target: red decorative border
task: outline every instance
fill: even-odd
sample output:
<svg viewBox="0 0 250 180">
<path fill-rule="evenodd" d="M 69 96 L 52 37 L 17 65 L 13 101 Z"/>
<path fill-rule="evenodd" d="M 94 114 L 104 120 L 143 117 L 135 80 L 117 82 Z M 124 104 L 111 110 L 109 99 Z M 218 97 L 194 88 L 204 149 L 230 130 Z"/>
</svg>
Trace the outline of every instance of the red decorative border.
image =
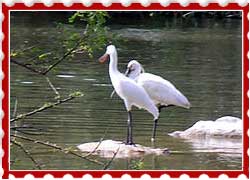
<svg viewBox="0 0 250 180">
<path fill-rule="evenodd" d="M 21 178 L 28 174 L 34 175 L 34 177 L 41 178 L 48 174 L 50 174 L 57 178 L 60 178 L 67 174 L 71 174 L 74 178 L 81 178 L 83 175 L 88 174 L 95 178 L 99 178 L 106 174 L 110 174 L 114 178 L 118 178 L 125 174 L 128 174 L 135 178 L 140 178 L 143 174 L 147 174 L 154 178 L 158 178 L 162 175 L 166 174 L 173 178 L 177 178 L 184 174 L 186 174 L 193 178 L 198 177 L 203 174 L 207 174 L 209 177 L 214 178 L 222 174 L 226 174 L 230 177 L 235 178 L 242 174 L 249 178 L 249 159 L 247 152 L 249 145 L 249 138 L 247 134 L 249 127 L 249 119 L 247 113 L 249 106 L 249 100 L 247 96 L 247 92 L 249 88 L 249 80 L 247 76 L 247 73 L 249 69 L 249 63 L 247 55 L 249 48 L 249 41 L 247 37 L 247 34 L 249 30 L 249 22 L 247 16 L 249 9 L 249 4 L 243 8 L 236 3 L 230 3 L 226 6 L 222 7 L 217 3 L 211 3 L 205 7 L 200 6 L 198 3 L 191 3 L 187 6 L 183 7 L 178 3 L 172 3 L 165 7 L 162 6 L 158 3 L 153 3 L 146 7 L 143 6 L 139 3 L 132 3 L 128 8 L 119 3 L 113 3 L 108 7 L 103 6 L 101 3 L 94 3 L 89 8 L 80 3 L 76 3 L 69 7 L 64 6 L 62 3 L 56 3 L 49 7 L 46 6 L 42 3 L 35 3 L 33 6 L 29 7 L 22 3 L 17 3 L 13 6 L 9 7 L 3 4 L 2 11 L 4 15 L 4 19 L 2 23 L 4 38 L 2 43 L 2 47 L 4 55 L 4 58 L 2 62 L 2 68 L 5 76 L 2 82 L 4 95 L 2 102 L 2 106 L 4 113 L 2 124 L 2 126 L 4 133 L 2 144 L 4 155 L 2 159 L 2 166 L 4 170 L 3 178 L 8 179 L 10 174 L 14 175 L 17 178 Z M 63 171 L 56 171 L 36 170 L 32 171 L 28 170 L 18 171 L 9 169 L 9 96 L 9 58 L 8 54 L 9 46 L 9 11 L 13 10 L 226 10 L 243 10 L 243 60 L 243 114 L 244 126 L 243 133 L 243 170 L 229 171 L 222 171 L 224 170 L 215 171 L 201 170 L 203 171 L 173 170 L 156 170 L 158 171 L 150 170 L 131 171 L 127 170 L 114 170 L 116 171 L 108 170 L 101 170 Z"/>
</svg>

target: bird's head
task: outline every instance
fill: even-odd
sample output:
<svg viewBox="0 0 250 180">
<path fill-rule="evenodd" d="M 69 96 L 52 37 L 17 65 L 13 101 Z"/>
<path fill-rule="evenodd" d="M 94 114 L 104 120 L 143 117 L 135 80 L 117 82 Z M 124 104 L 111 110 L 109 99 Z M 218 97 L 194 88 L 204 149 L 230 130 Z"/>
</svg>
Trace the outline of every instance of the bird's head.
<svg viewBox="0 0 250 180">
<path fill-rule="evenodd" d="M 135 79 L 138 75 L 139 77 L 140 73 L 144 73 L 144 69 L 143 68 L 139 62 L 135 60 L 131 60 L 128 64 L 127 67 L 127 71 L 126 69 L 125 76 L 126 76 L 132 79 Z"/>
<path fill-rule="evenodd" d="M 109 57 L 111 55 L 116 53 L 116 49 L 114 45 L 111 45 L 107 46 L 105 54 L 99 58 L 99 62 L 102 63 L 104 63 Z"/>
</svg>

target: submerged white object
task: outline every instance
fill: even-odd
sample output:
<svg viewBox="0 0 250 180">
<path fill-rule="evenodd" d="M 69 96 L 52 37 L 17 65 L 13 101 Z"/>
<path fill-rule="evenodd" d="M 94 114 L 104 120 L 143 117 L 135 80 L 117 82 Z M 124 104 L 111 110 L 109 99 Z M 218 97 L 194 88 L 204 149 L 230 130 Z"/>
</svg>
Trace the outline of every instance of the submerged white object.
<svg viewBox="0 0 250 180">
<path fill-rule="evenodd" d="M 190 108 L 190 104 L 187 98 L 170 82 L 166 80 L 159 76 L 149 73 L 145 73 L 144 69 L 143 68 L 139 62 L 135 60 L 133 60 L 128 63 L 127 68 L 126 75 L 130 78 L 134 80 L 140 85 L 144 88 L 150 97 L 154 102 L 157 105 L 166 105 L 164 106 L 173 105 L 178 106 L 186 108 Z"/>
<path fill-rule="evenodd" d="M 146 154 L 151 154 L 162 155 L 166 154 L 166 156 L 169 152 L 167 148 L 162 149 L 158 148 L 152 148 L 143 146 L 138 144 L 134 145 L 127 145 L 124 143 L 120 141 L 106 140 L 99 142 L 93 142 L 81 144 L 77 146 L 82 152 L 91 153 L 97 155 L 101 155 L 99 156 L 107 158 L 111 158 L 114 156 L 115 152 L 116 154 L 115 158 L 119 158 L 136 157 L 142 156 Z"/>
<path fill-rule="evenodd" d="M 221 138 L 219 137 L 226 138 L 242 138 L 242 135 L 243 123 L 241 119 L 236 117 L 229 116 L 225 116 L 218 119 L 214 121 L 199 121 L 197 122 L 191 127 L 186 130 L 182 131 L 176 131 L 172 133 L 169 133 L 170 136 L 185 138 L 190 139 L 188 138 L 201 137 L 216 137 Z"/>
</svg>

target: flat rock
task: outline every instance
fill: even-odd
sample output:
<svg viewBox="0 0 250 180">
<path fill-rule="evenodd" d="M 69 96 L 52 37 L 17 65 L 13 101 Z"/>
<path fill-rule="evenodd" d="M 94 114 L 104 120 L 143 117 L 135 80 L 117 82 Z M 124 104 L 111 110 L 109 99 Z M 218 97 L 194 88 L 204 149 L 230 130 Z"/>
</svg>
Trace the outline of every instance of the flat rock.
<svg viewBox="0 0 250 180">
<path fill-rule="evenodd" d="M 100 155 L 101 157 L 110 158 L 114 156 L 115 153 L 115 158 L 137 157 L 142 156 L 148 154 L 165 155 L 169 153 L 169 151 L 166 147 L 165 149 L 146 147 L 138 144 L 132 145 L 127 145 L 123 142 L 119 141 L 107 140 L 103 140 L 105 141 L 97 142 L 92 142 L 81 144 L 77 146 L 82 152 L 91 153 L 95 155 Z"/>
<path fill-rule="evenodd" d="M 204 137 L 225 138 L 230 138 L 237 139 L 242 138 L 242 134 L 243 124 L 242 120 L 236 117 L 229 116 L 225 116 L 218 119 L 214 121 L 200 121 L 196 122 L 193 126 L 183 131 L 176 131 L 168 134 L 171 136 L 183 138 L 188 139 L 198 137 Z"/>
</svg>

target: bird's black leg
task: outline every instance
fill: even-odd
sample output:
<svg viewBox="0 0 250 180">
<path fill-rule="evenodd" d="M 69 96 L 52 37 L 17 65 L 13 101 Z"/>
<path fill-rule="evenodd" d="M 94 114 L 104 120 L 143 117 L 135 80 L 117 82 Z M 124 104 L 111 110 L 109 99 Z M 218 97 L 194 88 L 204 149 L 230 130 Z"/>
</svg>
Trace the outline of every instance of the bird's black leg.
<svg viewBox="0 0 250 180">
<path fill-rule="evenodd" d="M 130 134 L 130 126 L 129 128 L 130 122 L 129 116 L 128 114 L 127 127 L 127 139 L 125 144 L 129 144 L 129 142 L 130 136 L 129 138 Z"/>
<path fill-rule="evenodd" d="M 158 108 L 160 114 L 162 108 L 166 107 L 168 107 L 164 105 L 160 105 Z"/>
<path fill-rule="evenodd" d="M 127 130 L 127 140 L 126 144 L 131 145 L 135 144 L 133 143 L 132 134 L 132 114 L 129 110 L 128 112 L 128 119 L 127 123 L 128 121 L 127 127 L 128 125 Z"/>
<path fill-rule="evenodd" d="M 156 131 L 158 120 L 159 119 L 155 119 L 154 122 L 152 134 L 151 141 L 154 142 L 155 141 Z M 158 108 L 160 114 L 162 108 L 166 107 L 168 107 L 164 105 L 160 105 Z"/>
<path fill-rule="evenodd" d="M 156 130 L 158 121 L 158 119 L 156 119 L 154 120 L 154 124 L 153 128 L 151 141 L 154 142 L 156 134 Z"/>
<path fill-rule="evenodd" d="M 152 135 L 151 141 L 154 142 L 156 134 L 156 130 L 158 121 L 158 119 L 155 119 L 154 122 L 153 130 Z M 160 114 L 162 108 L 174 106 L 175 105 L 160 105 L 158 108 Z"/>
</svg>

